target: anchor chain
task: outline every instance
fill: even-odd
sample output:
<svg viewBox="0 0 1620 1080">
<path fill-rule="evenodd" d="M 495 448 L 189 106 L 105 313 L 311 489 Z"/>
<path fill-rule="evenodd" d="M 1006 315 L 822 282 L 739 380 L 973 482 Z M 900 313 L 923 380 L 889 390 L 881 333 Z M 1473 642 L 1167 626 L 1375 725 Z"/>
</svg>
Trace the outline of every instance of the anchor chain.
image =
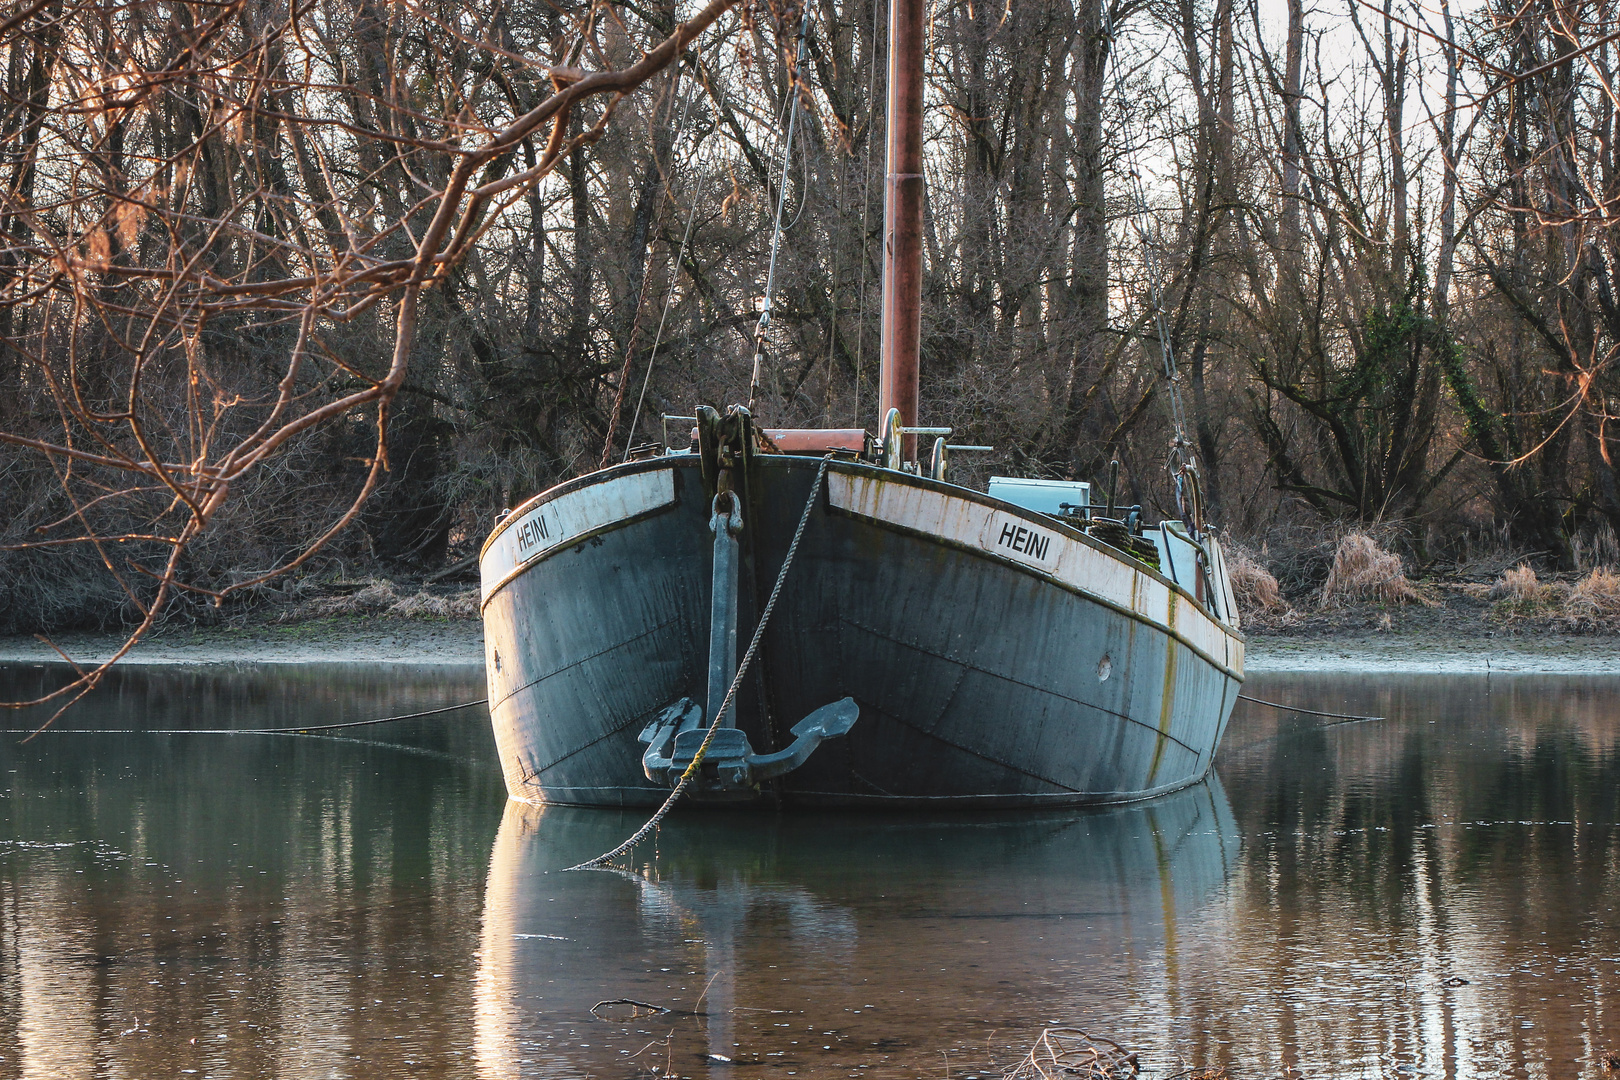
<svg viewBox="0 0 1620 1080">
<path fill-rule="evenodd" d="M 728 713 L 763 640 L 763 635 L 795 557 L 833 456 L 830 452 L 822 458 L 814 481 L 783 563 L 749 645 L 720 707 L 711 721 L 704 739 L 665 802 L 635 834 L 610 851 L 579 864 L 566 868 L 564 872 L 600 868 L 637 845 L 659 825 L 698 772 L 705 755 Z"/>
</svg>

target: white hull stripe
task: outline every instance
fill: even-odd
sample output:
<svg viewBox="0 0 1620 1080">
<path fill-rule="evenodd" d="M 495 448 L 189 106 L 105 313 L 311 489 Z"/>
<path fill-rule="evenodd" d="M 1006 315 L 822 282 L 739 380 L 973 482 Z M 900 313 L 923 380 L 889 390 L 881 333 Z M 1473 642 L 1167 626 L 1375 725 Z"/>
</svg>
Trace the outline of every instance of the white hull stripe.
<svg viewBox="0 0 1620 1080">
<path fill-rule="evenodd" d="M 1032 569 L 1086 595 L 1093 596 L 1175 634 L 1212 659 L 1241 674 L 1243 667 L 1243 641 L 1218 624 L 1187 594 L 1146 571 L 1022 515 L 922 487 L 863 474 L 853 475 L 831 470 L 828 477 L 830 505 L 849 513 L 985 552 L 989 556 Z"/>
<path fill-rule="evenodd" d="M 673 469 L 658 469 L 627 474 L 566 492 L 509 518 L 485 546 L 480 562 L 481 600 L 485 602 L 515 572 L 546 552 L 558 549 L 595 530 L 663 508 L 675 502 Z"/>
</svg>

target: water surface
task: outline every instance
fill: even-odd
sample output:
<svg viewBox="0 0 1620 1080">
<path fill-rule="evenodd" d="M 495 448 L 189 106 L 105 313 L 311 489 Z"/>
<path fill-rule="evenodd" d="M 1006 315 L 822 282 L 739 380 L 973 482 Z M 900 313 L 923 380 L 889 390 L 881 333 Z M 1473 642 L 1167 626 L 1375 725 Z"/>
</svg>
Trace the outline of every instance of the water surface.
<svg viewBox="0 0 1620 1080">
<path fill-rule="evenodd" d="M 0 1076 L 889 1077 L 993 1077 L 1049 1024 L 1077 1024 L 1141 1050 L 1148 1074 L 1223 1063 L 1237 1076 L 1602 1076 L 1601 1055 L 1620 1044 L 1607 1004 L 1620 964 L 1612 900 L 1620 875 L 1619 678 L 1255 677 L 1248 693 L 1326 710 L 1387 715 L 1383 722 L 1344 724 L 1242 704 L 1209 782 L 1165 799 L 1104 812 L 884 818 L 696 812 L 676 815 L 623 872 L 557 873 L 635 829 L 639 815 L 507 804 L 481 709 L 324 737 L 62 732 L 0 741 Z M 292 726 L 391 715 L 480 697 L 477 671 L 326 665 L 308 668 L 128 669 L 65 718 L 64 727 L 100 729 Z M 0 688 L 11 695 L 61 677 L 49 667 L 0 668 Z"/>
</svg>

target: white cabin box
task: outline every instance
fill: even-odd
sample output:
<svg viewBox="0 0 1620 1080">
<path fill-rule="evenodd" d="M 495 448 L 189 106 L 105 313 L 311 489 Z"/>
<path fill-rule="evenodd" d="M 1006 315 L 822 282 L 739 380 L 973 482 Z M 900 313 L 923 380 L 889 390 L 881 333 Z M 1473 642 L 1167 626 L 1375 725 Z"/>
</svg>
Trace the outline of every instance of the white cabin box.
<svg viewBox="0 0 1620 1080">
<path fill-rule="evenodd" d="M 987 493 L 1021 508 L 1060 517 L 1067 512 L 1065 508 L 1084 509 L 1090 505 L 1090 483 L 1077 481 L 1046 480 L 991 476 Z"/>
</svg>

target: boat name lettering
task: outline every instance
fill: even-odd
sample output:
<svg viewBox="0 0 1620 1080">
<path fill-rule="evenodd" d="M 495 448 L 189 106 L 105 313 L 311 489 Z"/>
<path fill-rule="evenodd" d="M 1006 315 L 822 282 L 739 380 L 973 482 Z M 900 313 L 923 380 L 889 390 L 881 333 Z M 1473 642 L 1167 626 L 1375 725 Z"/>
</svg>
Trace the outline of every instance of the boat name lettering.
<svg viewBox="0 0 1620 1080">
<path fill-rule="evenodd" d="M 1038 528 L 1021 517 L 1005 513 L 991 513 L 987 519 L 979 535 L 980 546 L 987 551 L 1047 570 L 1052 570 L 1056 567 L 1061 550 L 1057 535 Z"/>
<path fill-rule="evenodd" d="M 609 528 L 675 503 L 674 470 L 666 468 L 611 476 L 588 486 L 562 492 L 504 521 L 495 541 L 487 546 L 480 559 L 481 595 L 486 601 L 497 587 L 517 570 L 598 530 Z"/>
<path fill-rule="evenodd" d="M 1010 522 L 1005 522 L 1002 526 L 999 538 L 997 542 L 998 546 L 1006 547 L 1017 553 L 1029 555 L 1038 560 L 1045 560 L 1052 537 Z"/>
<path fill-rule="evenodd" d="M 540 550 L 551 537 L 550 528 L 543 514 L 537 514 L 516 529 L 516 542 L 520 561 L 525 561 Z"/>
</svg>

